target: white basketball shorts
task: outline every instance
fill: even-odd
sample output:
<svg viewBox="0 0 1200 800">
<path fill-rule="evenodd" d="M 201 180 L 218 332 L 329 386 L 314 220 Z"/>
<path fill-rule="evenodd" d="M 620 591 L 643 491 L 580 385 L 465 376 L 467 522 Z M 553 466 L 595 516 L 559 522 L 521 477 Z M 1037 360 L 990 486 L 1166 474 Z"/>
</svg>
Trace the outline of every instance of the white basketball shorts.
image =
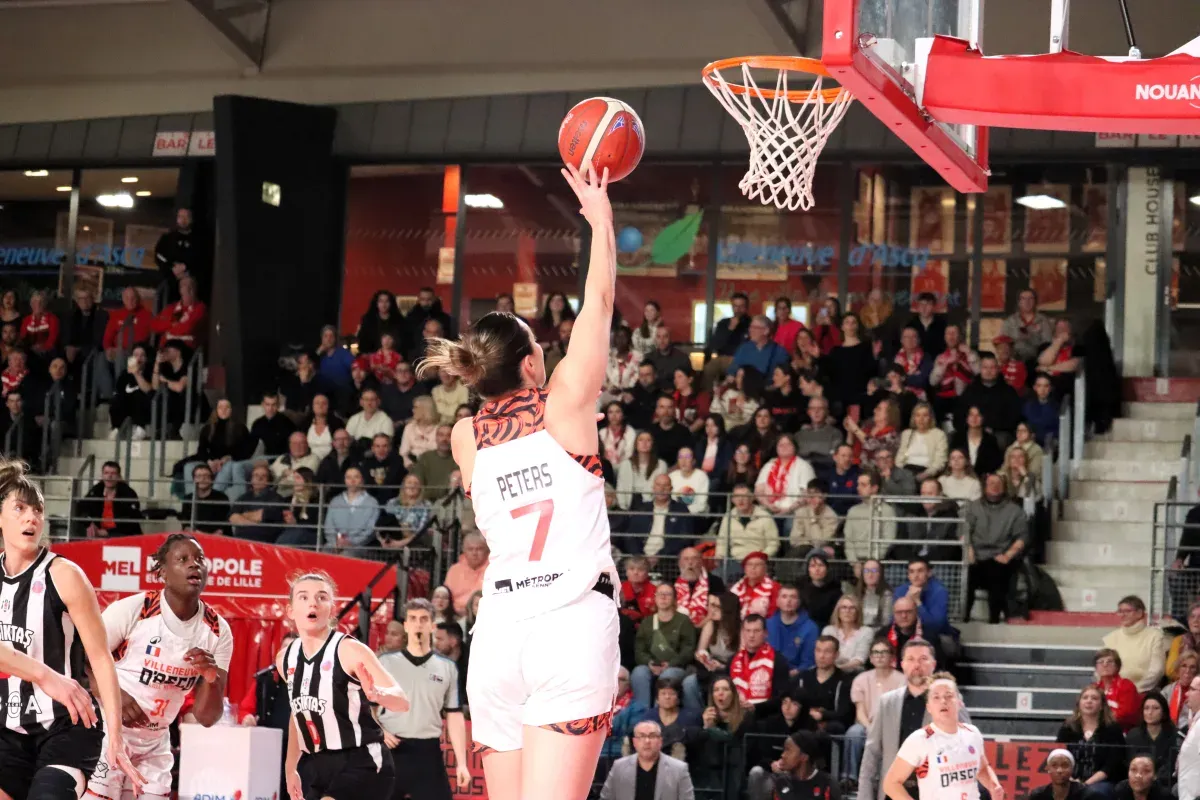
<svg viewBox="0 0 1200 800">
<path fill-rule="evenodd" d="M 173 758 L 168 729 L 152 731 L 125 727 L 124 740 L 131 762 L 147 781 L 140 797 L 147 798 L 157 797 L 169 798 L 171 794 Z M 120 800 L 132 797 L 132 787 L 124 773 L 116 765 L 108 764 L 109 742 L 106 734 L 99 762 L 89 781 L 85 798 L 108 800 Z"/>
<path fill-rule="evenodd" d="M 522 748 L 522 726 L 549 727 L 567 734 L 582 735 L 609 725 L 620 663 L 618 642 L 619 622 L 616 600 L 596 591 L 590 591 L 572 603 L 532 618 L 516 621 L 488 619 L 484 603 L 471 642 L 467 692 L 471 713 L 473 738 L 478 748 L 503 752 Z"/>
</svg>

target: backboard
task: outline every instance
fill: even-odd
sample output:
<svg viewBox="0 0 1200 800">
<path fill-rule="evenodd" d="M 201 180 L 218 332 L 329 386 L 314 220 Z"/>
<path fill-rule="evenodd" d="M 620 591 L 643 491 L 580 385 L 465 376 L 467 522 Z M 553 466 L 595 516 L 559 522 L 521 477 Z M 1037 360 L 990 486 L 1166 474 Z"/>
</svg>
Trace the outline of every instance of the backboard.
<svg viewBox="0 0 1200 800">
<path fill-rule="evenodd" d="M 934 121 L 924 109 L 922 70 L 936 35 L 965 40 L 975 52 L 982 48 L 983 0 L 824 0 L 824 23 L 822 61 L 832 78 L 851 93 L 957 190 L 963 192 L 986 192 L 988 169 L 988 129 L 970 124 L 947 124 Z"/>
</svg>

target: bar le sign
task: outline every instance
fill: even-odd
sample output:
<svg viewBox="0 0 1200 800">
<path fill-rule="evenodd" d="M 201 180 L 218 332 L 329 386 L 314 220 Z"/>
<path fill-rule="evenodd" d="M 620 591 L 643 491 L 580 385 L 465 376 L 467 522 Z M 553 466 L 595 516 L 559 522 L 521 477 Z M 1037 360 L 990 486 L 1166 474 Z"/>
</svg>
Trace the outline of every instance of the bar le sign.
<svg viewBox="0 0 1200 800">
<path fill-rule="evenodd" d="M 215 155 L 215 135 L 213 131 L 161 131 L 156 133 L 152 157 L 207 157 Z"/>
</svg>

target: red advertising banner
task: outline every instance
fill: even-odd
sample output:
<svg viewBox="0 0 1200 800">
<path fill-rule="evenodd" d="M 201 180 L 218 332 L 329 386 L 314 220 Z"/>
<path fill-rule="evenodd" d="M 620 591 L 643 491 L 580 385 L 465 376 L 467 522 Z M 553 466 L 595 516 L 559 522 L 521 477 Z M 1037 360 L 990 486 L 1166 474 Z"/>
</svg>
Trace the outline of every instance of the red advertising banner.
<svg viewBox="0 0 1200 800">
<path fill-rule="evenodd" d="M 1054 742 L 1042 741 L 1002 741 L 988 740 L 985 744 L 986 754 L 1004 789 L 1006 798 L 1013 800 L 1026 797 L 1032 790 L 1048 783 L 1049 779 L 1045 774 L 1045 762 L 1050 752 L 1061 745 Z"/>
<path fill-rule="evenodd" d="M 458 788 L 456 784 L 456 770 L 457 762 L 449 741 L 444 724 L 441 742 L 443 759 L 451 789 L 451 796 L 457 800 L 468 798 L 475 800 L 486 800 L 488 796 L 482 763 L 482 756 L 471 747 L 471 722 L 466 722 L 466 732 L 468 767 L 472 779 L 466 788 Z"/>
<path fill-rule="evenodd" d="M 357 594 L 384 568 L 382 563 L 253 542 L 229 537 L 195 533 L 210 562 L 209 582 L 202 598 L 230 623 L 235 642 L 234 656 L 230 666 L 227 696 L 237 703 L 253 681 L 254 672 L 272 663 L 287 625 L 284 620 L 289 578 L 300 572 L 318 570 L 328 573 L 337 585 L 338 607 Z M 84 540 L 53 545 L 54 552 L 77 563 L 95 586 L 102 606 L 129 594 L 160 588 L 161 582 L 153 572 L 153 555 L 168 533 L 101 540 Z M 371 590 L 375 601 L 386 598 L 395 587 L 395 570 L 389 570 Z M 372 623 L 371 645 L 377 641 L 392 609 L 389 603 L 377 608 Z M 358 623 L 358 611 L 351 611 L 341 621 L 342 630 L 351 631 Z"/>
<path fill-rule="evenodd" d="M 208 585 L 204 593 L 204 599 L 220 611 L 222 607 L 229 608 L 233 616 L 242 616 L 249 612 L 261 617 L 282 618 L 290 577 L 305 571 L 319 570 L 330 574 L 337 587 L 338 600 L 349 599 L 362 590 L 380 571 L 382 563 L 242 540 L 224 536 L 196 533 L 195 537 L 204 549 L 210 565 Z M 100 592 L 121 596 L 161 588 L 161 581 L 153 572 L 153 556 L 168 534 L 155 534 L 100 540 L 90 540 L 55 544 L 54 551 L 78 564 Z M 373 589 L 374 598 L 386 596 L 395 586 L 395 574 L 386 574 Z"/>
</svg>

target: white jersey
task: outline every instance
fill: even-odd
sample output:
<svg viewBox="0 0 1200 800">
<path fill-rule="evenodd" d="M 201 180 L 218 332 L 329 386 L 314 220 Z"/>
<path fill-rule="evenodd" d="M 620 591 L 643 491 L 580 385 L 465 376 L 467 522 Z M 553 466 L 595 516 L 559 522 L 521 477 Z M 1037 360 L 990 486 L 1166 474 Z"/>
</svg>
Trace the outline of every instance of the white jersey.
<svg viewBox="0 0 1200 800">
<path fill-rule="evenodd" d="M 210 652 L 220 669 L 228 671 L 233 649 L 233 640 L 229 625 L 212 608 L 201 602 L 199 612 L 190 620 L 180 621 L 157 590 L 132 595 L 112 603 L 103 613 L 109 647 L 112 651 L 121 689 L 137 700 L 150 722 L 148 729 L 165 731 L 178 715 L 185 698 L 201 680 L 198 671 L 183 659 L 185 654 L 195 647 Z"/>
<path fill-rule="evenodd" d="M 620 585 L 612 558 L 600 457 L 570 455 L 543 427 L 547 393 L 544 389 L 527 389 L 483 406 L 473 420 L 477 451 L 471 483 L 471 494 L 477 524 L 491 550 L 483 588 L 486 613 L 508 619 L 526 619 L 570 604 L 592 589 L 602 575 L 607 575 L 614 587 Z"/>
<path fill-rule="evenodd" d="M 922 800 L 979 800 L 978 777 L 984 756 L 984 740 L 978 729 L 969 724 L 959 723 L 955 733 L 946 733 L 932 723 L 914 732 L 902 744 L 896 757 L 913 766 L 917 778 L 919 794 Z"/>
</svg>

